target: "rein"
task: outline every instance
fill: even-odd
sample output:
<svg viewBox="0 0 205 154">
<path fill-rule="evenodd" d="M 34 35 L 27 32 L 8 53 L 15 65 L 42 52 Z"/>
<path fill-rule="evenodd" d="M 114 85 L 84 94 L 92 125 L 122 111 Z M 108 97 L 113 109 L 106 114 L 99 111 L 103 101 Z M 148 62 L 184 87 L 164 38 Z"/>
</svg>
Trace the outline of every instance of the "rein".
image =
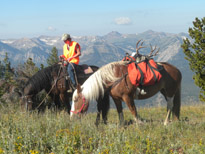
<svg viewBox="0 0 205 154">
<path fill-rule="evenodd" d="M 62 65 L 60 65 L 60 67 L 57 78 L 49 91 L 45 97 L 37 107 L 36 109 L 38 109 L 43 103 L 48 96 L 51 92 L 53 90 L 54 86 L 56 86 L 57 81 L 59 80 L 59 76 L 62 68 Z"/>
</svg>

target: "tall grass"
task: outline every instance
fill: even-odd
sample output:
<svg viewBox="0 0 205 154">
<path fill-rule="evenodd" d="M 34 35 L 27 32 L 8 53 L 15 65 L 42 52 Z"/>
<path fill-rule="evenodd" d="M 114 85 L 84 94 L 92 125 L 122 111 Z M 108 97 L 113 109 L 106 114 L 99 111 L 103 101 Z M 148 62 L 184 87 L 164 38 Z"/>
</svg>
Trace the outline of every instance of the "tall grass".
<svg viewBox="0 0 205 154">
<path fill-rule="evenodd" d="M 140 108 L 138 111 L 141 117 L 152 120 L 152 122 L 145 123 L 141 125 L 132 124 L 122 128 L 118 126 L 119 123 L 117 113 L 115 109 L 111 109 L 108 116 L 108 125 L 100 124 L 98 128 L 94 125 L 96 113 L 90 113 L 80 120 L 71 121 L 68 114 L 64 112 L 56 112 L 48 110 L 44 113 L 36 113 L 38 112 L 27 113 L 11 107 L 4 109 L 0 109 L 0 154 L 19 153 L 26 153 L 35 154 L 39 153 L 52 154 L 70 154 L 74 153 L 97 154 L 113 154 L 120 153 L 124 154 L 153 153 L 165 153 L 169 154 L 176 153 L 205 153 L 205 105 L 200 105 L 196 106 L 182 106 L 181 111 L 181 121 L 170 123 L 167 127 L 163 126 L 163 121 L 166 115 L 166 109 L 158 107 L 156 108 Z M 124 112 L 125 118 L 128 122 L 133 119 L 131 114 L 127 109 Z"/>
</svg>

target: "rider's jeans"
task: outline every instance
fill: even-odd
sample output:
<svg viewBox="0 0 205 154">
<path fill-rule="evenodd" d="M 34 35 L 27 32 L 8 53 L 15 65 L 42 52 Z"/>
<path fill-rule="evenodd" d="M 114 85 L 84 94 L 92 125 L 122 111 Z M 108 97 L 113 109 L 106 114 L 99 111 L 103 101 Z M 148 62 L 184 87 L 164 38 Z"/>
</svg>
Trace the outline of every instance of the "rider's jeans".
<svg viewBox="0 0 205 154">
<path fill-rule="evenodd" d="M 71 81 L 74 86 L 75 87 L 76 87 L 76 83 L 74 73 L 74 68 L 76 68 L 76 64 L 74 63 L 69 63 L 67 70 L 68 70 L 68 73 L 70 77 Z"/>
</svg>

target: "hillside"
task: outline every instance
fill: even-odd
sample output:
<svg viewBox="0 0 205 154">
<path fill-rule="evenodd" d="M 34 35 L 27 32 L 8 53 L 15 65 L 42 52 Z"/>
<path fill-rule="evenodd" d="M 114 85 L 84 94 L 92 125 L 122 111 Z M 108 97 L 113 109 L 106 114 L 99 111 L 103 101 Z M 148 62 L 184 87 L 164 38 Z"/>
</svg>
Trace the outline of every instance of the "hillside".
<svg viewBox="0 0 205 154">
<path fill-rule="evenodd" d="M 121 34 L 117 32 L 113 31 L 103 36 L 85 36 L 77 37 L 73 36 L 73 40 L 77 41 L 81 46 L 82 52 L 81 61 L 81 65 L 82 63 L 100 66 L 115 61 L 121 60 L 125 55 L 126 52 L 131 53 L 135 51 L 136 42 L 140 39 L 144 41 L 144 44 L 147 48 L 140 50 L 140 54 L 148 54 L 150 50 L 150 45 L 159 47 L 160 51 L 158 55 L 154 58 L 157 61 L 169 62 L 179 68 L 182 73 L 183 77 L 182 86 L 182 97 L 183 102 L 187 103 L 190 99 L 194 100 L 198 100 L 198 93 L 199 89 L 195 86 L 192 77 L 193 73 L 190 71 L 188 63 L 184 58 L 184 55 L 180 46 L 181 46 L 184 37 L 189 37 L 188 34 L 183 33 L 177 34 L 173 34 L 161 32 L 157 32 L 149 30 L 145 32 L 137 34 Z M 12 66 L 25 62 L 30 56 L 36 64 L 39 65 L 42 63 L 46 66 L 46 60 L 48 57 L 49 53 L 54 46 L 58 48 L 59 54 L 62 54 L 62 49 L 63 43 L 60 36 L 53 37 L 45 36 L 41 36 L 37 38 L 28 38 L 4 40 L 0 40 L 0 60 L 4 59 L 5 52 L 7 52 L 11 62 Z M 149 104 L 151 104 L 157 100 L 161 103 L 163 99 L 159 95 L 153 100 L 148 100 Z"/>
</svg>

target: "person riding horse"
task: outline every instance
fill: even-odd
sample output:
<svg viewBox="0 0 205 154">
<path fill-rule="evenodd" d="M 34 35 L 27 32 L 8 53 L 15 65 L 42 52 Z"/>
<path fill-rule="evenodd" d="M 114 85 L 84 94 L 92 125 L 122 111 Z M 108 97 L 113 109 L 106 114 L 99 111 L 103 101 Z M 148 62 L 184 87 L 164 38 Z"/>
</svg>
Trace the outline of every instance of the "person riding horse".
<svg viewBox="0 0 205 154">
<path fill-rule="evenodd" d="M 60 58 L 62 58 L 68 62 L 69 63 L 67 69 L 71 81 L 73 86 L 73 89 L 69 89 L 68 92 L 71 92 L 76 89 L 77 84 L 75 83 L 77 82 L 75 78 L 76 78 L 75 74 L 74 73 L 76 66 L 77 65 L 79 64 L 79 59 L 80 61 L 79 56 L 81 55 L 80 44 L 74 41 L 73 42 L 69 34 L 63 34 L 62 37 L 62 39 L 64 42 L 65 43 L 63 47 L 63 55 L 60 56 Z"/>
</svg>

